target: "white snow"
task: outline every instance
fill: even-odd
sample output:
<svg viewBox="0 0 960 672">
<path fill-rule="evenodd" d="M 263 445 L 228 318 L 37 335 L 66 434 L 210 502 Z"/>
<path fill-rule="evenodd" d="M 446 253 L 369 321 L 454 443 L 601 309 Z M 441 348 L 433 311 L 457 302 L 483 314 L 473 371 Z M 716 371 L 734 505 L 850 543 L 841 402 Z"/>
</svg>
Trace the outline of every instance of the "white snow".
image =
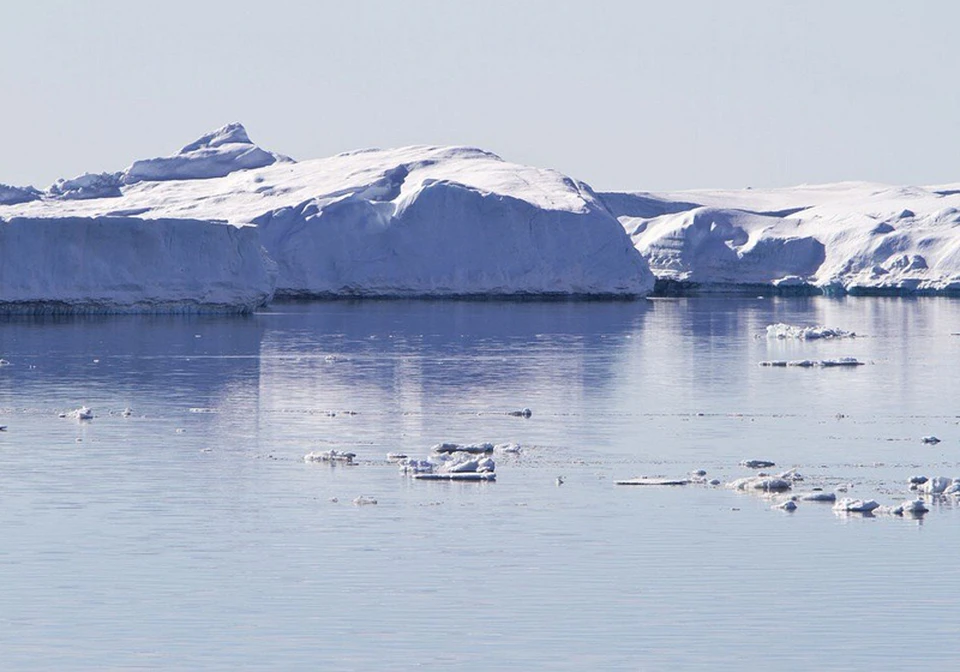
<svg viewBox="0 0 960 672">
<path fill-rule="evenodd" d="M 671 193 L 599 194 L 632 238 L 658 278 L 694 284 L 702 291 L 754 291 L 761 285 L 773 291 L 845 293 L 960 293 L 960 185 L 904 187 L 862 182 L 761 190 L 720 190 Z"/>
</svg>

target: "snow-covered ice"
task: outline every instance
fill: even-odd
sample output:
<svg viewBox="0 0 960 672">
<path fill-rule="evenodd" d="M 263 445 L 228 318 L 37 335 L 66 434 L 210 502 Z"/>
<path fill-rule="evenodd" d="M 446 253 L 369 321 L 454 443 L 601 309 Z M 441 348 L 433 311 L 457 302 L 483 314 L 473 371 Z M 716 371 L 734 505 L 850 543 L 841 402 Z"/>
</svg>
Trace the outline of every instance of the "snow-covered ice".
<svg viewBox="0 0 960 672">
<path fill-rule="evenodd" d="M 789 480 L 777 477 L 767 476 L 754 476 L 737 479 L 727 484 L 727 487 L 732 489 L 748 491 L 781 492 L 792 489 L 793 482 Z"/>
<path fill-rule="evenodd" d="M 843 183 L 772 189 L 713 190 L 658 194 L 646 193 L 603 193 L 599 195 L 622 224 L 659 279 L 702 292 L 725 291 L 788 293 L 916 294 L 960 292 L 960 186 L 895 186 L 864 182 Z"/>
<path fill-rule="evenodd" d="M 0 286 L 0 303 L 58 300 L 47 284 L 61 274 L 49 255 L 58 254 L 63 260 L 92 259 L 88 266 L 113 268 L 130 291 L 113 302 L 160 305 L 164 278 L 190 258 L 207 255 L 203 263 L 218 274 L 200 274 L 201 267 L 190 266 L 183 272 L 196 275 L 195 300 L 223 286 L 257 286 L 255 295 L 236 299 L 242 306 L 269 298 L 274 288 L 284 296 L 644 295 L 653 288 L 654 277 L 620 225 L 588 186 L 554 171 L 512 164 L 489 152 L 469 147 L 411 147 L 389 150 L 359 150 L 324 159 L 296 162 L 254 145 L 242 125 L 232 124 L 205 135 L 169 157 L 137 161 L 124 171 L 86 175 L 57 182 L 40 195 L 25 188 L 0 189 L 0 232 L 18 220 L 35 237 L 45 237 L 46 256 L 0 239 L 3 260 L 25 259 L 7 275 L 21 289 L 16 297 L 7 297 L 7 282 Z M 140 236 L 148 235 L 153 222 L 191 222 L 174 233 L 165 230 L 157 235 L 183 242 L 168 250 L 148 250 L 150 259 L 162 255 L 169 268 L 126 258 L 139 252 L 135 241 L 114 231 L 100 238 L 89 233 L 125 217 L 124 225 Z M 90 304 L 108 296 L 113 277 L 85 267 Z M 252 241 L 252 253 L 231 240 L 198 240 L 212 227 Z M 70 232 L 45 233 L 57 221 L 70 220 Z M 155 286 L 161 294 L 147 302 L 139 293 Z M 166 299 L 166 305 L 185 300 L 179 296 Z M 270 258 L 259 258 L 261 243 Z"/>
<path fill-rule="evenodd" d="M 766 334 L 768 338 L 778 339 L 782 340 L 789 339 L 803 340 L 834 339 L 855 337 L 855 333 L 836 328 L 817 326 L 802 327 L 783 323 L 779 323 L 766 326 Z"/>
<path fill-rule="evenodd" d="M 494 444 L 490 443 L 460 444 L 454 443 L 442 443 L 432 446 L 432 452 L 439 454 L 445 454 L 460 452 L 476 454 L 490 453 L 494 451 Z"/>
<path fill-rule="evenodd" d="M 833 507 L 835 511 L 853 513 L 870 513 L 880 507 L 879 503 L 872 499 L 867 499 L 841 498 Z"/>
<path fill-rule="evenodd" d="M 327 450 L 329 451 L 311 452 L 306 454 L 303 458 L 305 462 L 322 462 L 353 465 L 356 454 L 352 452 L 341 451 L 337 450 Z"/>
</svg>

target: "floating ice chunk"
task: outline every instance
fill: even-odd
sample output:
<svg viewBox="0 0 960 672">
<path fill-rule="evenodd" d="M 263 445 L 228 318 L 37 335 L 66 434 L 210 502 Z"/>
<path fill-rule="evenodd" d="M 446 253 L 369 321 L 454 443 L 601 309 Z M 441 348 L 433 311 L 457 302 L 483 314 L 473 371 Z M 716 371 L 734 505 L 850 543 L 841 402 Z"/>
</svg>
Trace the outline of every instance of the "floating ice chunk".
<svg viewBox="0 0 960 672">
<path fill-rule="evenodd" d="M 865 363 L 851 357 L 822 360 L 808 360 L 810 359 L 788 361 L 784 360 L 769 360 L 758 362 L 761 367 L 787 367 L 806 368 L 821 367 L 825 368 L 838 367 L 854 367 L 863 365 Z"/>
<path fill-rule="evenodd" d="M 792 497 L 798 501 L 823 502 L 835 502 L 837 498 L 835 493 L 822 491 L 813 491 L 811 492 L 798 493 Z"/>
<path fill-rule="evenodd" d="M 922 443 L 935 445 L 941 442 L 940 438 L 930 435 L 932 436 L 925 436 L 921 438 Z"/>
<path fill-rule="evenodd" d="M 508 415 L 516 417 L 529 418 L 532 416 L 532 411 L 528 408 L 524 408 L 520 410 L 509 411 Z"/>
<path fill-rule="evenodd" d="M 737 479 L 728 484 L 728 487 L 739 490 L 760 490 L 770 492 L 780 492 L 788 490 L 792 488 L 792 482 L 781 478 L 766 476 L 756 476 Z"/>
<path fill-rule="evenodd" d="M 487 457 L 478 461 L 477 467 L 476 471 L 480 473 L 489 472 L 495 471 L 495 461 L 491 458 Z"/>
<path fill-rule="evenodd" d="M 432 451 L 439 454 L 448 454 L 458 452 L 464 452 L 474 454 L 492 453 L 495 447 L 490 443 L 468 444 L 443 443 L 433 446 Z"/>
<path fill-rule="evenodd" d="M 130 417 L 133 413 L 132 409 L 128 407 L 126 407 L 121 412 L 121 416 L 124 417 Z"/>
<path fill-rule="evenodd" d="M 94 417 L 93 411 L 89 407 L 81 406 L 81 407 L 69 413 L 69 417 L 79 420 L 92 420 Z"/>
<path fill-rule="evenodd" d="M 836 328 L 832 328 L 821 326 L 802 327 L 781 323 L 766 326 L 767 338 L 808 340 L 823 339 L 846 338 L 856 337 L 855 333 Z"/>
<path fill-rule="evenodd" d="M 4 366 L 8 366 L 12 363 L 5 359 L 1 358 L 0 358 L 0 367 Z"/>
<path fill-rule="evenodd" d="M 355 453 L 336 450 L 318 452 L 311 452 L 307 454 L 303 458 L 305 462 L 320 462 L 344 464 L 354 464 Z"/>
<path fill-rule="evenodd" d="M 790 512 L 794 511 L 798 508 L 796 502 L 791 499 L 787 500 L 773 506 L 772 508 Z"/>
<path fill-rule="evenodd" d="M 420 460 L 412 458 L 406 458 L 399 462 L 401 474 L 408 474 L 433 473 L 438 465 L 428 460 Z"/>
<path fill-rule="evenodd" d="M 795 469 L 790 469 L 778 475 L 778 477 L 783 479 L 788 480 L 795 482 L 799 482 L 804 480 L 804 477 Z"/>
<path fill-rule="evenodd" d="M 496 480 L 496 474 L 493 472 L 437 472 L 433 473 L 414 473 L 413 478 L 419 480 L 439 480 L 462 481 L 492 481 Z"/>
<path fill-rule="evenodd" d="M 353 503 L 358 506 L 377 505 L 378 503 L 376 499 L 372 497 L 361 495 L 354 499 Z"/>
<path fill-rule="evenodd" d="M 457 473 L 478 472 L 479 460 L 475 459 L 471 459 L 458 462 L 446 464 L 444 470 L 448 473 Z"/>
<path fill-rule="evenodd" d="M 912 515 L 917 516 L 925 514 L 929 511 L 924 502 L 919 499 L 914 500 L 907 500 L 892 508 L 890 512 L 895 515 Z"/>
<path fill-rule="evenodd" d="M 495 452 L 500 452 L 506 454 L 519 454 L 521 451 L 521 445 L 514 443 L 503 443 L 497 444 L 494 447 Z"/>
<path fill-rule="evenodd" d="M 690 484 L 690 479 L 678 478 L 648 477 L 637 477 L 635 478 L 615 481 L 615 485 L 632 485 L 655 486 L 680 486 Z"/>
<path fill-rule="evenodd" d="M 874 500 L 870 499 L 866 500 L 850 498 L 841 498 L 833 507 L 835 511 L 854 513 L 870 513 L 879 508 L 880 504 Z"/>
<path fill-rule="evenodd" d="M 388 452 L 385 458 L 389 461 L 399 461 L 408 459 L 408 456 L 406 454 L 398 452 Z"/>
<path fill-rule="evenodd" d="M 864 363 L 852 357 L 842 357 L 842 358 L 822 360 L 819 366 L 826 367 L 855 367 L 864 365 Z"/>
<path fill-rule="evenodd" d="M 960 495 L 960 480 L 954 479 L 952 483 L 943 491 L 942 495 Z"/>
<path fill-rule="evenodd" d="M 953 479 L 946 477 L 934 477 L 922 484 L 921 489 L 925 494 L 933 495 L 942 494 L 953 484 Z"/>
<path fill-rule="evenodd" d="M 740 465 L 747 468 L 752 469 L 761 469 L 776 466 L 774 462 L 768 460 L 756 459 L 747 460 L 741 461 Z"/>
</svg>

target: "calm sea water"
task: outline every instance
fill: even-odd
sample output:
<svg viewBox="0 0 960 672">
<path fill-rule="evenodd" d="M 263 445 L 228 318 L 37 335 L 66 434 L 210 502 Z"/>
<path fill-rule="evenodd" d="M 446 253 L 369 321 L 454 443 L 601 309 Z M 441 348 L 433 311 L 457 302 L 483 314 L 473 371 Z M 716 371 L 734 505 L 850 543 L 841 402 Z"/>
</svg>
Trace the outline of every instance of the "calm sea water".
<svg viewBox="0 0 960 672">
<path fill-rule="evenodd" d="M 891 504 L 908 498 L 905 482 L 913 474 L 960 476 L 960 302 L 950 300 L 710 298 L 616 303 L 350 302 L 282 305 L 249 317 L 0 318 L 0 403 L 0 537 L 0 669 L 438 669 L 901 669 L 919 664 L 949 666 L 960 656 L 960 511 L 940 502 L 922 520 L 836 515 L 828 505 L 804 504 L 793 514 L 772 510 L 770 499 L 704 486 L 669 488 L 616 487 L 613 480 L 641 475 L 682 476 L 699 467 L 725 482 L 750 473 L 736 465 L 745 458 L 765 458 L 804 473 L 804 487 L 849 484 L 850 494 Z M 520 456 L 498 456 L 496 484 L 411 482 L 383 459 L 392 450 L 423 457 L 439 441 L 519 442 Z M 841 327 L 863 335 L 850 341 L 767 341 L 763 328 L 773 322 Z M 868 362 L 857 369 L 759 368 L 760 360 L 842 357 Z M 358 453 L 354 468 L 305 463 L 304 453 L 334 448 Z M 88 423 L 57 416 L 83 404 L 97 413 Z M 351 504 L 360 494 L 377 498 L 376 507 Z M 524 406 L 534 410 L 530 420 L 506 414 Z M 919 442 L 930 433 L 943 440 L 936 446 Z"/>
</svg>

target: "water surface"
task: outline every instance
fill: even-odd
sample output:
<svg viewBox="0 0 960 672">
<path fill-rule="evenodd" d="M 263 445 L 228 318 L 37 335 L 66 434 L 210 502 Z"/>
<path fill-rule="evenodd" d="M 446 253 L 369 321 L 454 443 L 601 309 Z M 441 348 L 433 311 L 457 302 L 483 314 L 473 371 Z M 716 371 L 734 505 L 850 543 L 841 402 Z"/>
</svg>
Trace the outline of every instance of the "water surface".
<svg viewBox="0 0 960 672">
<path fill-rule="evenodd" d="M 912 474 L 960 476 L 957 360 L 960 353 L 960 303 L 948 299 L 689 299 L 602 303 L 386 302 L 283 304 L 251 317 L 3 318 L 0 327 L 0 410 L 0 530 L 0 649 L 5 669 L 731 669 L 774 665 L 781 669 L 898 669 L 919 663 L 947 665 L 960 655 L 959 517 L 955 506 L 938 502 L 922 520 L 835 515 L 828 505 L 803 504 L 793 515 L 769 509 L 772 501 L 719 488 L 623 488 L 612 481 L 639 475 L 681 476 L 700 467 L 725 482 L 749 473 L 737 463 L 759 456 L 802 471 L 806 485 L 849 485 L 851 494 L 892 504 L 908 497 L 904 481 Z M 521 456 L 498 456 L 496 484 L 410 482 L 383 459 L 388 451 L 423 456 L 439 441 L 518 442 Z M 773 322 L 841 327 L 863 335 L 850 341 L 767 341 L 763 328 Z M 857 369 L 759 368 L 765 359 L 822 359 L 844 356 L 868 362 Z M 332 448 L 357 452 L 359 465 L 345 468 L 303 463 L 304 453 Z M 88 423 L 57 417 L 85 403 L 98 415 Z M 377 506 L 353 506 L 359 494 L 377 498 Z M 534 410 L 530 420 L 506 414 L 524 406 Z M 931 433 L 943 440 L 933 447 L 919 441 Z"/>
</svg>

